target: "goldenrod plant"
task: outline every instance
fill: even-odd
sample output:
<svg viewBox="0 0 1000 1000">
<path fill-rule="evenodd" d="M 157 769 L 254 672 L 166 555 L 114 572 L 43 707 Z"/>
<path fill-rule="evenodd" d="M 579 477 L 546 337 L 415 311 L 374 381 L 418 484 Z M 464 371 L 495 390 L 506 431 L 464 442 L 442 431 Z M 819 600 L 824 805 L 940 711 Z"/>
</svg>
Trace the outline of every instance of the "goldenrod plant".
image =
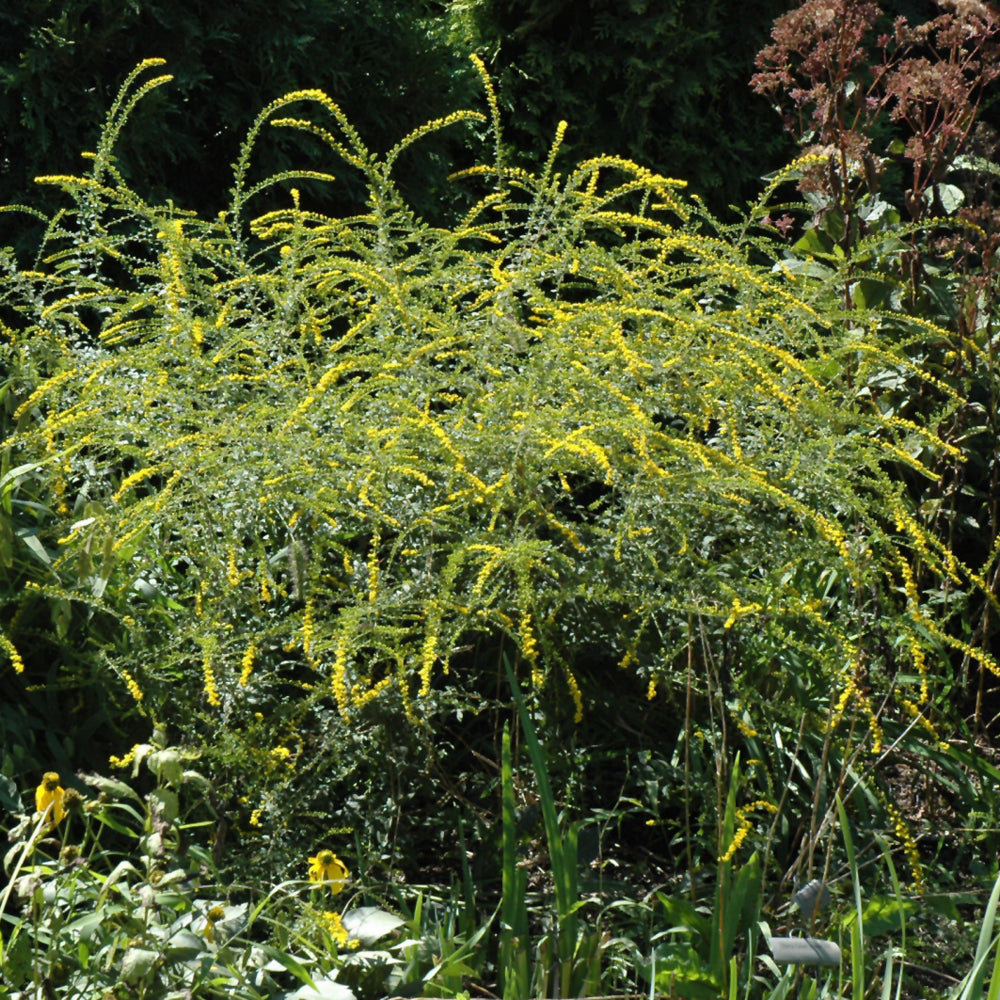
<svg viewBox="0 0 1000 1000">
<path fill-rule="evenodd" d="M 982 638 L 962 630 L 969 597 L 994 610 L 998 549 L 959 552 L 913 502 L 910 486 L 965 452 L 941 430 L 965 399 L 918 348 L 945 335 L 937 324 L 899 308 L 843 302 L 844 271 L 793 259 L 768 225 L 780 187 L 809 165 L 793 163 L 738 226 L 721 225 L 680 183 L 613 155 L 562 165 L 563 125 L 536 173 L 512 164 L 501 135 L 498 99 L 480 62 L 487 112 L 459 111 L 418 127 L 383 155 L 374 154 L 331 96 L 314 89 L 289 92 L 261 111 L 235 164 L 230 203 L 212 218 L 144 199 L 119 171 L 114 148 L 138 102 L 170 82 L 165 66 L 149 59 L 127 77 L 85 174 L 40 177 L 67 197 L 27 268 L 8 260 L 0 289 L 0 331 L 8 425 L 0 490 L 44 524 L 29 585 L 5 594 L 0 640 L 10 684 L 47 676 L 31 615 L 67 607 L 92 624 L 92 654 L 66 682 L 115 692 L 123 719 L 166 724 L 200 760 L 245 857 L 286 877 L 299 858 L 298 835 L 326 880 L 335 835 L 365 841 L 356 857 L 393 874 L 403 863 L 395 834 L 449 800 L 472 812 L 489 793 L 454 780 L 419 800 L 413 776 L 436 763 L 435 720 L 484 719 L 499 734 L 497 667 L 510 652 L 545 748 L 646 711 L 665 721 L 636 804 L 689 866 L 688 903 L 740 894 L 702 950 L 710 987 L 734 984 L 735 939 L 767 897 L 764 882 L 825 865 L 837 794 L 896 836 L 918 874 L 920 851 L 904 817 L 892 818 L 878 768 L 902 745 L 958 761 L 936 717 L 952 692 L 956 663 L 988 674 L 998 667 Z M 474 205 L 449 229 L 424 222 L 402 198 L 393 171 L 412 144 L 442 128 L 491 128 L 486 163 L 458 165 L 452 181 Z M 558 934 L 546 938 L 569 990 L 592 986 L 604 945 L 575 924 L 574 862 L 552 813 L 545 841 L 558 883 Z M 279 130 L 315 140 L 318 161 L 258 182 L 251 171 L 255 151 Z M 346 171 L 368 192 L 355 214 L 334 218 L 311 209 L 304 184 L 338 184 Z M 883 406 L 882 389 L 891 382 L 934 402 L 922 411 Z M 486 773 L 505 774 L 498 734 Z M 985 353 L 977 340 L 949 333 L 958 350 Z M 505 934 L 529 916 L 510 903 Z M 518 885 L 510 851 L 503 870 Z"/>
<path fill-rule="evenodd" d="M 791 270 L 771 238 L 718 225 L 680 183 L 610 155 L 558 170 L 562 126 L 538 174 L 505 165 L 491 81 L 483 74 L 496 141 L 496 161 L 456 171 L 455 185 L 481 185 L 482 197 L 454 229 L 429 227 L 402 201 L 391 172 L 401 153 L 427 133 L 484 119 L 461 111 L 416 129 L 382 157 L 371 153 L 332 98 L 313 89 L 290 93 L 262 111 L 237 162 L 230 206 L 213 219 L 144 201 L 117 170 L 113 148 L 137 102 L 170 80 L 158 60 L 147 60 L 124 83 L 86 174 L 38 178 L 66 192 L 68 208 L 50 220 L 34 264 L 4 278 L 3 358 L 13 410 L 5 450 L 9 488 L 28 477 L 44 484 L 57 525 L 47 580 L 13 599 L 2 639 L 12 670 L 21 666 L 16 608 L 42 594 L 118 621 L 103 667 L 138 712 L 173 723 L 209 755 L 222 744 L 259 822 L 286 822 L 290 800 L 276 802 L 275 787 L 295 785 L 378 702 L 414 723 L 465 682 L 454 657 L 471 636 L 503 635 L 520 650 L 527 686 L 580 722 L 588 716 L 587 680 L 576 665 L 582 652 L 600 646 L 608 670 L 638 680 L 650 699 L 671 699 L 684 688 L 682 664 L 713 659 L 752 727 L 760 713 L 812 714 L 814 727 L 842 727 L 878 755 L 886 716 L 933 721 L 932 705 L 950 652 L 995 672 L 992 654 L 949 627 L 971 591 L 994 603 L 988 581 L 997 552 L 962 559 L 919 521 L 896 469 L 919 479 L 940 456 L 963 457 L 936 429 L 961 399 L 906 347 L 937 329 L 903 312 L 841 308 L 835 287 Z M 274 128 L 309 133 L 320 143 L 321 164 L 250 185 L 252 153 Z M 330 184 L 344 168 L 364 178 L 369 200 L 355 215 L 334 219 L 311 212 L 295 186 L 303 179 Z M 911 418 L 880 409 L 873 390 L 890 372 L 941 397 L 936 412 Z M 285 191 L 286 207 L 254 215 L 255 198 L 271 188 Z M 789 677 L 786 656 L 797 655 L 805 676 Z"/>
</svg>

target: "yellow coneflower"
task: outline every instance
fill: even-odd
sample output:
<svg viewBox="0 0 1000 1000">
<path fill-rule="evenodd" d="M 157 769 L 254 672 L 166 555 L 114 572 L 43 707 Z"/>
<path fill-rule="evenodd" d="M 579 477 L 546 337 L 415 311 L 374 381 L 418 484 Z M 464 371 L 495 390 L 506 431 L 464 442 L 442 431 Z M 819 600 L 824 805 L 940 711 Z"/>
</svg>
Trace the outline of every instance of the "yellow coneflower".
<svg viewBox="0 0 1000 1000">
<path fill-rule="evenodd" d="M 37 786 L 35 796 L 36 810 L 47 817 L 51 823 L 58 824 L 65 816 L 63 801 L 65 791 L 60 785 L 60 775 L 55 772 L 46 772 L 43 776 L 42 782 Z"/>
<path fill-rule="evenodd" d="M 226 915 L 225 907 L 217 904 L 211 907 L 206 914 L 206 924 L 202 932 L 204 937 L 209 941 L 214 943 L 214 928 L 217 923 L 225 919 Z"/>
<path fill-rule="evenodd" d="M 345 886 L 350 874 L 343 862 L 331 851 L 327 849 L 319 850 L 317 855 L 309 858 L 309 865 L 308 876 L 310 881 L 323 884 L 334 894 L 341 892 Z"/>
</svg>

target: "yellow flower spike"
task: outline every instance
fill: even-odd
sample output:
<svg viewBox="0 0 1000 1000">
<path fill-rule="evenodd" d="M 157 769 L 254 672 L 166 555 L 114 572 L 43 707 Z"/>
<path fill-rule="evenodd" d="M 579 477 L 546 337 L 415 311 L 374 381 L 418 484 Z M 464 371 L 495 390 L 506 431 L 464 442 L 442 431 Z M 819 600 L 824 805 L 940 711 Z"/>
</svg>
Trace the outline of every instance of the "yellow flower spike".
<svg viewBox="0 0 1000 1000">
<path fill-rule="evenodd" d="M 302 646 L 303 652 L 308 662 L 312 663 L 312 647 L 315 634 L 314 605 L 313 595 L 310 594 L 306 600 L 303 614 L 301 630 L 302 638 Z"/>
<path fill-rule="evenodd" d="M 732 841 L 726 850 L 717 860 L 721 863 L 730 862 L 753 828 L 753 824 L 748 815 L 754 811 L 764 811 L 774 814 L 778 811 L 776 806 L 766 800 L 758 800 L 736 810 L 736 819 L 739 824 Z"/>
<path fill-rule="evenodd" d="M 213 707 L 220 707 L 222 703 L 217 688 L 215 677 L 211 651 L 206 648 L 203 652 L 202 666 L 204 681 L 204 685 L 203 689 L 209 705 Z"/>
<path fill-rule="evenodd" d="M 63 802 L 65 791 L 60 785 L 60 775 L 55 772 L 46 772 L 35 793 L 36 811 L 47 817 L 50 823 L 57 824 L 65 817 Z"/>
<path fill-rule="evenodd" d="M 418 697 L 424 697 L 429 693 L 431 685 L 433 667 L 438 658 L 437 651 L 438 638 L 435 628 L 429 626 L 423 645 L 421 656 L 421 667 L 420 672 L 421 684 Z"/>
<path fill-rule="evenodd" d="M 122 677 L 125 682 L 129 692 L 137 704 L 143 700 L 144 694 L 134 676 L 127 670 L 122 670 Z"/>
<path fill-rule="evenodd" d="M 243 655 L 241 665 L 241 673 L 238 684 L 242 687 L 246 687 L 249 682 L 257 653 L 257 649 L 254 643 L 250 642 Z"/>
<path fill-rule="evenodd" d="M 228 552 L 227 569 L 227 581 L 230 587 L 235 588 L 240 582 L 242 576 L 237 564 L 235 550 L 230 548 Z"/>
<path fill-rule="evenodd" d="M 350 873 L 342 861 L 331 851 L 327 849 L 319 850 L 317 855 L 309 858 L 308 878 L 310 882 L 320 883 L 328 888 L 332 894 L 337 894 L 342 891 L 350 877 Z"/>
<path fill-rule="evenodd" d="M 582 694 L 576 678 L 570 669 L 567 666 L 564 671 L 567 685 L 574 704 L 574 724 L 579 724 L 583 718 L 583 703 Z"/>
<path fill-rule="evenodd" d="M 140 744 L 135 744 L 122 758 L 115 755 L 109 756 L 109 762 L 110 766 L 120 769 L 128 767 L 134 760 Z"/>
<path fill-rule="evenodd" d="M 11 640 L 2 632 L 0 632 L 0 648 L 6 652 L 13 668 L 16 673 L 20 674 L 24 672 L 24 662 L 18 651 Z"/>
</svg>

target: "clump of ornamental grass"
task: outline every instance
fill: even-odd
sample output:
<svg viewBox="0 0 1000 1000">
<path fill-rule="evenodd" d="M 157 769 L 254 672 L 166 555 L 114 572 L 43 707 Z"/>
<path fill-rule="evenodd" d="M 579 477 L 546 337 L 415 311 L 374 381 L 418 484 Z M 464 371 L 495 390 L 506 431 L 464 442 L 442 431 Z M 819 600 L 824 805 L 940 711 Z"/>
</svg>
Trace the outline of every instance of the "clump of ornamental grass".
<svg viewBox="0 0 1000 1000">
<path fill-rule="evenodd" d="M 592 688 L 620 675 L 649 699 L 680 699 L 692 677 L 721 676 L 746 728 L 783 714 L 878 753 L 884 716 L 928 718 L 952 650 L 993 671 L 992 656 L 948 628 L 970 591 L 984 591 L 996 552 L 965 563 L 917 521 L 906 491 L 886 465 L 920 479 L 939 455 L 962 456 L 937 430 L 959 400 L 902 345 L 935 334 L 934 326 L 898 311 L 843 308 L 822 282 L 790 271 L 771 237 L 719 226 L 678 182 L 611 155 L 558 169 L 563 126 L 536 174 L 505 164 L 495 97 L 486 80 L 495 143 L 492 162 L 458 170 L 452 181 L 481 195 L 454 228 L 431 227 L 409 210 L 392 177 L 399 154 L 429 131 L 483 119 L 464 111 L 418 128 L 383 156 L 370 151 L 331 98 L 317 90 L 290 93 L 262 111 L 237 161 L 231 204 L 212 219 L 144 201 L 114 168 L 113 145 L 133 104 L 167 76 L 139 82 L 151 62 L 129 76 L 85 175 L 39 178 L 67 193 L 67 208 L 49 221 L 34 264 L 3 277 L 2 353 L 12 407 L 5 465 L 44 484 L 53 521 L 48 579 L 16 600 L 69 600 L 119 624 L 100 667 L 139 712 L 169 724 L 217 764 L 247 837 L 275 837 L 322 799 L 327 817 L 337 808 L 327 775 L 351 771 L 351 746 L 377 713 L 419 725 L 454 704 L 468 710 L 488 696 L 458 653 L 482 637 L 503 637 L 532 696 L 579 724 L 587 718 Z M 247 184 L 254 149 L 272 126 L 314 135 L 324 167 Z M 325 161 L 363 176 L 369 199 L 354 215 L 334 219 L 311 211 L 296 188 L 299 177 L 336 184 Z M 873 389 L 889 372 L 934 390 L 940 403 L 915 417 L 882 412 Z M 17 635 L 17 601 L 5 611 L 5 644 L 33 670 L 29 637 Z M 285 191 L 285 206 L 255 216 L 255 197 L 267 187 Z M 916 568 L 948 593 L 945 602 L 914 584 Z"/>
</svg>

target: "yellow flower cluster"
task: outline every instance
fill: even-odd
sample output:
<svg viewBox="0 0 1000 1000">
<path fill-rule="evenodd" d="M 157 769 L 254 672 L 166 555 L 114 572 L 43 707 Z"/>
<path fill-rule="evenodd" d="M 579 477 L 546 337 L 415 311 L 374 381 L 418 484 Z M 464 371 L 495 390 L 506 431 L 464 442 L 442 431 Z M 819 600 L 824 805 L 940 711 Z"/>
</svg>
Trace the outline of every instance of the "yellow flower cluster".
<svg viewBox="0 0 1000 1000">
<path fill-rule="evenodd" d="M 496 137 L 498 145 L 500 140 L 499 135 L 500 112 L 499 105 L 492 81 L 483 60 L 476 54 L 472 54 L 470 58 L 478 73 L 485 89 L 494 127 L 498 133 Z"/>
<path fill-rule="evenodd" d="M 425 696 L 430 690 L 433 668 L 438 658 L 437 650 L 438 638 L 435 628 L 429 625 L 423 644 L 421 658 L 420 677 L 421 681 L 419 692 L 421 697 Z"/>
<path fill-rule="evenodd" d="M 334 661 L 331 672 L 331 685 L 334 696 L 341 714 L 346 717 L 348 713 L 350 698 L 350 694 L 347 676 L 347 671 L 349 639 L 348 635 L 341 635 L 337 642 L 335 650 Z"/>
<path fill-rule="evenodd" d="M 544 672 L 539 668 L 538 645 L 537 640 L 532 629 L 532 617 L 530 613 L 526 613 L 522 616 L 519 630 L 521 650 L 522 655 L 530 666 L 532 683 L 536 690 L 541 688 L 544 682 Z"/>
<path fill-rule="evenodd" d="M 227 556 L 227 564 L 226 577 L 230 588 L 236 588 L 239 584 L 241 580 L 241 574 L 237 564 L 235 551 L 233 548 L 229 548 Z"/>
<path fill-rule="evenodd" d="M 579 724 L 583 718 L 583 702 L 582 693 L 577 680 L 571 669 L 566 665 L 564 672 L 566 680 L 574 706 L 574 723 Z"/>
<path fill-rule="evenodd" d="M 242 687 L 246 687 L 250 679 L 257 652 L 257 646 L 251 641 L 248 645 L 243 655 L 241 663 L 241 672 L 238 683 Z"/>
<path fill-rule="evenodd" d="M 113 767 L 119 769 L 123 769 L 132 764 L 141 745 L 136 743 L 123 757 L 118 757 L 112 754 L 109 758 L 109 764 Z"/>
<path fill-rule="evenodd" d="M 898 808 L 894 803 L 890 802 L 885 806 L 896 837 L 902 845 L 913 875 L 915 887 L 918 893 L 923 893 L 925 886 L 925 877 L 919 847 L 909 825 Z"/>
<path fill-rule="evenodd" d="M 755 602 L 747 604 L 743 604 L 739 597 L 735 597 L 728 617 L 723 624 L 723 630 L 730 630 L 740 618 L 763 611 L 763 605 Z"/>
<path fill-rule="evenodd" d="M 302 617 L 301 633 L 302 637 L 302 649 L 307 662 L 312 662 L 312 652 L 315 633 L 315 624 L 314 615 L 315 609 L 314 596 L 311 592 L 306 599 Z"/>
<path fill-rule="evenodd" d="M 134 486 L 148 478 L 157 474 L 160 470 L 159 466 L 154 465 L 144 468 L 133 473 L 126 477 L 121 483 L 119 488 L 112 497 L 112 501 L 116 503 Z"/>
<path fill-rule="evenodd" d="M 379 553 L 380 535 L 377 530 L 372 539 L 367 562 L 368 574 L 368 597 L 369 603 L 373 604 L 377 601 L 378 593 L 380 568 L 379 563 Z"/>
<path fill-rule="evenodd" d="M 338 948 L 348 947 L 353 948 L 358 946 L 358 940 L 349 938 L 349 934 L 343 924 L 341 914 L 331 911 L 324 911 L 321 917 L 324 928 L 333 940 Z"/>
</svg>

